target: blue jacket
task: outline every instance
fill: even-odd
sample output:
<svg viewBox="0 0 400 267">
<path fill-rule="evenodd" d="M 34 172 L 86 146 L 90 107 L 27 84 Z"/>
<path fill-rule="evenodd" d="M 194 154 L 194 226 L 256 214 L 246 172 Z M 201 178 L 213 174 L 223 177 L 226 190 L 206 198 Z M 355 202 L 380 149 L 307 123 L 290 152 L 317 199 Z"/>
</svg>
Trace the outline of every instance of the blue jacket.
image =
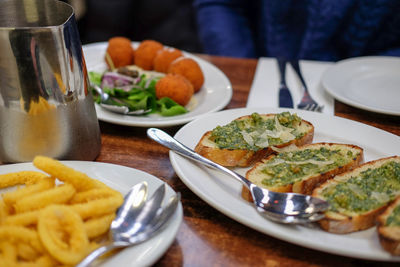
<svg viewBox="0 0 400 267">
<path fill-rule="evenodd" d="M 345 58 L 367 55 L 385 55 L 400 56 L 400 0 L 194 0 L 194 6 L 196 11 L 199 34 L 205 53 L 224 56 L 245 57 L 256 58 L 261 56 L 294 58 L 329 61 L 335 61 Z"/>
</svg>

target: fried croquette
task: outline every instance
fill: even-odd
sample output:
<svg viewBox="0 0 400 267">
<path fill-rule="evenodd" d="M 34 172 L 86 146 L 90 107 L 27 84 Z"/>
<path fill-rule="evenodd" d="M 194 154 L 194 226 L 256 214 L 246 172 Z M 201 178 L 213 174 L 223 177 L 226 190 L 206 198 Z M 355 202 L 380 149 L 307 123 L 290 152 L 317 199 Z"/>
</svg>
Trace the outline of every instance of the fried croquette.
<svg viewBox="0 0 400 267">
<path fill-rule="evenodd" d="M 160 43 L 156 41 L 152 40 L 143 40 L 139 45 L 135 52 L 135 64 L 145 70 L 153 70 L 153 62 L 156 55 L 159 50 L 163 49 L 163 45 Z"/>
<path fill-rule="evenodd" d="M 156 83 L 156 95 L 157 99 L 164 97 L 168 97 L 184 107 L 190 100 L 194 92 L 193 86 L 184 76 L 177 74 L 168 74 Z"/>
<path fill-rule="evenodd" d="M 171 62 L 180 57 L 184 55 L 182 53 L 180 50 L 173 48 L 165 48 L 163 49 L 158 51 L 153 63 L 154 63 L 154 70 L 159 72 L 166 73 Z"/>
<path fill-rule="evenodd" d="M 180 57 L 172 62 L 169 66 L 167 74 L 168 73 L 180 74 L 186 78 L 192 83 L 194 90 L 194 92 L 198 92 L 202 86 L 204 82 L 204 76 L 202 71 L 200 67 L 196 61 L 190 58 L 184 57 Z"/>
<path fill-rule="evenodd" d="M 109 39 L 107 48 L 105 61 L 110 69 L 114 69 L 123 66 L 132 65 L 134 61 L 134 50 L 129 39 L 124 37 L 114 37 Z"/>
</svg>

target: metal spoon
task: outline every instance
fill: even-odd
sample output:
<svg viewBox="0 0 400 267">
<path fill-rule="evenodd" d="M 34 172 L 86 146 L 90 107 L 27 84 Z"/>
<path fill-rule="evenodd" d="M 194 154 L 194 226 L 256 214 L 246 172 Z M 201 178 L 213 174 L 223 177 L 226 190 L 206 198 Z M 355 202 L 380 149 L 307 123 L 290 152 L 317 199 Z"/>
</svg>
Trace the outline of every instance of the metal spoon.
<svg viewBox="0 0 400 267">
<path fill-rule="evenodd" d="M 163 201 L 165 193 L 165 184 L 161 185 L 154 193 L 150 199 L 146 202 L 147 194 L 147 183 L 143 182 L 134 186 L 128 193 L 125 198 L 124 202 L 117 212 L 116 218 L 111 222 L 110 233 L 111 239 L 110 243 L 95 250 L 76 266 L 79 267 L 85 267 L 90 265 L 95 259 L 104 254 L 117 248 L 121 248 L 138 244 L 147 240 L 160 230 L 174 213 L 180 200 L 180 195 L 179 193 L 171 197 L 166 205 L 162 207 L 161 205 Z"/>
<path fill-rule="evenodd" d="M 150 109 L 146 110 L 142 109 L 138 110 L 130 111 L 129 110 L 126 103 L 119 99 L 111 96 L 105 92 L 103 91 L 101 87 L 95 84 L 91 84 L 91 87 L 95 89 L 95 91 L 99 94 L 101 103 L 100 102 L 100 106 L 112 112 L 127 115 L 141 115 L 147 113 L 151 111 Z M 110 104 L 113 103 L 115 104 Z"/>
<path fill-rule="evenodd" d="M 315 221 L 325 217 L 321 212 L 325 211 L 330 206 L 327 202 L 312 196 L 293 193 L 283 193 L 273 192 L 257 186 L 239 174 L 210 160 L 198 154 L 169 135 L 161 130 L 154 128 L 147 129 L 147 135 L 152 139 L 179 154 L 201 163 L 207 166 L 224 172 L 235 178 L 248 188 L 252 195 L 254 203 L 258 212 L 265 217 L 276 222 L 291 224 L 296 223 L 306 223 Z"/>
</svg>

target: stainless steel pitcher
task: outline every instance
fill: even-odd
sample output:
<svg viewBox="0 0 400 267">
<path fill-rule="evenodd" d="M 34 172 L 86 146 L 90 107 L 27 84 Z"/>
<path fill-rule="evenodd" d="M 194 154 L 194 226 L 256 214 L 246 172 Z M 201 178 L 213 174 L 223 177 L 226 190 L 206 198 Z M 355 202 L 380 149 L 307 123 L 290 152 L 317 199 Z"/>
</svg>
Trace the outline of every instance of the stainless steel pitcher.
<svg viewBox="0 0 400 267">
<path fill-rule="evenodd" d="M 89 160 L 95 159 L 100 150 L 101 143 L 99 126 L 89 86 L 87 72 L 73 8 L 64 2 L 52 0 L 0 0 L 0 162 L 18 162 L 31 161 L 35 155 L 44 155 L 60 159 Z"/>
</svg>

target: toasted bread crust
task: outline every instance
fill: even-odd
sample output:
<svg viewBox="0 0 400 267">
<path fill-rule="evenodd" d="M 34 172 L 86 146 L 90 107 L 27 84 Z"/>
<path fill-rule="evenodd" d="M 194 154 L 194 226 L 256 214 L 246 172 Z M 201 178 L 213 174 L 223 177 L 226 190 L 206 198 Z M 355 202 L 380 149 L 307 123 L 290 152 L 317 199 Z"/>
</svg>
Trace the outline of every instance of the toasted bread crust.
<svg viewBox="0 0 400 267">
<path fill-rule="evenodd" d="M 398 197 L 377 219 L 378 223 L 377 229 L 380 243 L 384 249 L 394 255 L 400 255 L 400 226 L 385 226 L 387 219 L 392 212 L 394 208 L 400 205 L 400 197 Z"/>
<path fill-rule="evenodd" d="M 257 151 L 253 151 L 241 149 L 220 149 L 209 139 L 211 135 L 211 131 L 207 131 L 202 137 L 196 146 L 195 151 L 199 154 L 221 165 L 229 167 L 247 167 L 253 165 L 254 163 L 271 154 L 275 152 L 269 147 Z M 312 142 L 314 134 L 314 127 L 309 121 L 302 120 L 302 123 L 308 124 L 309 130 L 305 135 L 300 138 L 292 140 L 286 143 L 278 145 L 275 147 L 280 148 L 294 144 L 298 146 L 304 145 Z M 248 115 L 237 118 L 236 120 L 240 120 L 245 119 L 251 117 Z M 270 116 L 274 116 L 277 114 L 264 114 L 260 116 L 266 117 Z"/>
<path fill-rule="evenodd" d="M 364 160 L 363 149 L 357 146 L 348 144 L 343 144 L 320 142 L 322 143 L 318 143 L 308 144 L 298 147 L 299 150 L 315 147 L 335 147 L 339 146 L 357 150 L 360 152 L 358 156 L 347 164 L 345 165 L 324 173 L 320 173 L 303 180 L 298 181 L 294 183 L 280 186 L 272 187 L 265 187 L 271 191 L 280 192 L 292 192 L 311 195 L 314 189 L 315 188 L 329 179 L 333 178 L 336 175 L 350 170 L 360 165 Z M 248 180 L 253 181 L 252 177 L 251 177 L 257 168 L 273 158 L 276 155 L 270 155 L 265 159 L 259 162 L 251 169 L 247 172 L 246 177 Z M 242 192 L 242 197 L 248 201 L 252 201 L 252 197 L 250 191 L 243 185 Z"/>
<path fill-rule="evenodd" d="M 336 212 L 326 212 L 324 218 L 318 222 L 321 228 L 326 231 L 339 234 L 344 234 L 356 231 L 364 230 L 369 228 L 375 226 L 377 218 L 387 207 L 390 203 L 389 201 L 387 204 L 380 207 L 374 210 L 371 210 L 365 213 L 355 214 L 351 216 L 343 214 Z M 394 160 L 400 162 L 400 156 L 393 156 L 368 162 L 361 165 L 348 172 L 340 174 L 334 177 L 334 179 L 329 180 L 320 186 L 314 189 L 312 196 L 322 198 L 321 194 L 323 189 L 328 186 L 332 184 L 334 185 L 351 178 L 352 176 L 356 175 L 362 171 L 372 167 L 378 167 L 387 162 Z"/>
<path fill-rule="evenodd" d="M 195 150 L 197 153 L 207 158 L 212 160 L 220 165 L 233 167 L 234 166 L 238 166 L 242 167 L 249 166 L 260 160 L 273 151 L 269 148 L 262 149 L 257 151 L 243 150 L 236 149 L 236 150 L 225 149 L 221 149 L 214 147 L 206 145 L 207 141 L 211 135 L 211 131 L 207 131 L 202 137 L 199 143 L 196 145 Z"/>
</svg>

